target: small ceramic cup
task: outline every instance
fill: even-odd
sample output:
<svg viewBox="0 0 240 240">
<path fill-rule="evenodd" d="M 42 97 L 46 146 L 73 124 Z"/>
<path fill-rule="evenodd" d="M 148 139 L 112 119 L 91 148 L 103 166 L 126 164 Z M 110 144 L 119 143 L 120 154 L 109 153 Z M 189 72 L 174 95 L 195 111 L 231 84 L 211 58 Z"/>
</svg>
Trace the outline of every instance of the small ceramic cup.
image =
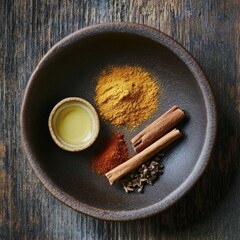
<svg viewBox="0 0 240 240">
<path fill-rule="evenodd" d="M 92 105 L 84 99 L 76 97 L 70 97 L 62 100 L 58 103 L 55 106 L 52 110 L 50 114 L 48 123 L 51 136 L 57 145 L 61 148 L 68 151 L 75 152 L 83 150 L 89 147 L 93 144 L 97 137 L 99 133 L 100 127 L 98 115 L 96 111 Z M 68 137 L 64 138 L 60 127 L 64 127 L 65 132 L 67 137 L 68 132 L 68 128 L 71 128 L 71 131 L 74 135 L 74 137 L 79 137 L 75 135 L 80 131 L 74 131 L 75 125 L 77 129 L 80 125 L 83 132 L 84 130 L 85 137 L 76 143 L 66 140 Z M 81 117 L 77 111 L 77 119 L 67 120 L 74 110 L 72 110 L 78 108 L 79 106 L 80 110 L 84 114 L 85 120 L 81 122 Z M 67 126 L 60 126 L 66 124 L 66 121 L 69 121 Z M 87 123 L 88 127 L 83 124 Z M 61 122 L 59 121 L 61 117 Z"/>
</svg>

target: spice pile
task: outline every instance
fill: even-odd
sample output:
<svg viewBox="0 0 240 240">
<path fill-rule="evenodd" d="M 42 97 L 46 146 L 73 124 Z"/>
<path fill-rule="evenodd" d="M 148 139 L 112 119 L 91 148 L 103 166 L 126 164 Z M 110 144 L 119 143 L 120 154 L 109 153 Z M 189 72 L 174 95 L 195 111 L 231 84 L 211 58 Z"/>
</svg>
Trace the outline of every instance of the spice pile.
<svg viewBox="0 0 240 240">
<path fill-rule="evenodd" d="M 140 125 L 145 120 L 149 119 L 158 106 L 158 98 L 159 88 L 152 75 L 138 66 L 130 66 L 126 65 L 124 66 L 111 66 L 104 70 L 103 70 L 97 80 L 97 85 L 95 91 L 96 93 L 95 100 L 103 119 L 109 121 L 116 126 L 123 125 L 133 127 Z"/>
<path fill-rule="evenodd" d="M 164 148 L 182 136 L 181 132 L 177 129 L 172 128 L 181 121 L 185 116 L 184 111 L 177 106 L 174 106 L 131 139 L 132 146 L 137 154 L 129 159 L 128 150 L 125 143 L 123 134 L 119 133 L 113 133 L 111 137 L 103 144 L 104 148 L 92 161 L 92 167 L 95 172 L 105 175 L 111 185 L 120 180 L 126 192 L 132 192 L 136 190 L 141 194 L 144 190 L 145 185 L 152 185 L 164 171 L 164 166 L 160 162 L 162 155 L 158 153 Z M 150 118 L 158 106 L 158 97 L 160 90 L 152 75 L 140 67 L 124 65 L 125 66 L 109 66 L 107 69 L 103 70 L 97 79 L 97 84 L 95 90 L 95 101 L 101 116 L 103 120 L 109 121 L 116 126 L 128 126 L 134 129 L 144 121 Z"/>
<path fill-rule="evenodd" d="M 139 193 L 143 193 L 144 191 L 144 186 L 148 184 L 152 186 L 157 179 L 158 179 L 160 173 L 162 175 L 164 172 L 164 165 L 160 163 L 160 159 L 165 155 L 158 153 L 157 155 L 153 157 L 144 164 L 143 163 L 141 167 L 129 174 L 121 180 L 122 185 L 126 193 L 131 192 L 133 192 L 136 188 Z"/>
<path fill-rule="evenodd" d="M 106 139 L 103 143 L 104 148 L 98 154 L 93 160 L 92 158 L 92 166 L 93 170 L 99 174 L 104 174 L 116 167 L 120 164 L 124 162 L 129 158 L 128 153 L 128 152 L 124 139 L 124 135 L 118 132 L 111 134 L 110 139 Z"/>
</svg>

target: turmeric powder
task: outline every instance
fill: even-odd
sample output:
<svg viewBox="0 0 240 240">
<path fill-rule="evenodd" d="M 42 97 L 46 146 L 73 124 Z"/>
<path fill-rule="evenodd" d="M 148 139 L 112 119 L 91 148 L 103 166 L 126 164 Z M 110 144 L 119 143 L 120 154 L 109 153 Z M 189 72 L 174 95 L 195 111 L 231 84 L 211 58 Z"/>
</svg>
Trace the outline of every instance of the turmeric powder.
<svg viewBox="0 0 240 240">
<path fill-rule="evenodd" d="M 108 121 L 117 126 L 123 125 L 133 127 L 133 128 L 139 125 L 145 120 L 149 119 L 158 106 L 158 98 L 159 88 L 152 75 L 138 66 L 131 66 L 126 65 L 122 66 L 110 66 L 101 72 L 97 80 L 95 100 L 103 119 Z"/>
</svg>

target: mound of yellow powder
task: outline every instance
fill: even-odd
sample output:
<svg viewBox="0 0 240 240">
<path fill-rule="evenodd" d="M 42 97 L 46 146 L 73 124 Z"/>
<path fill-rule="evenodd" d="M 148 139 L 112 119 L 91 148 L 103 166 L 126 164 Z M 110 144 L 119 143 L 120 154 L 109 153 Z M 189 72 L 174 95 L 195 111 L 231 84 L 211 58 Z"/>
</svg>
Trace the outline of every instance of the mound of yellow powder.
<svg viewBox="0 0 240 240">
<path fill-rule="evenodd" d="M 132 127 L 136 127 L 144 121 L 149 119 L 158 106 L 158 96 L 159 88 L 152 75 L 138 66 L 130 66 L 127 65 L 123 66 L 111 66 L 101 72 L 97 80 L 96 93 L 95 100 L 103 119 L 109 121 L 116 126 L 123 125 Z"/>
</svg>

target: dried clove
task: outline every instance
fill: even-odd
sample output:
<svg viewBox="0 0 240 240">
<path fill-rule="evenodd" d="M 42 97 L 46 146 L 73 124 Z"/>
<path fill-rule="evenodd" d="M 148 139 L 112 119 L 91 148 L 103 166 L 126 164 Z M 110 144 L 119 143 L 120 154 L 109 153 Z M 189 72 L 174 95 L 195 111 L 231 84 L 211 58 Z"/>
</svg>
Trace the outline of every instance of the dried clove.
<svg viewBox="0 0 240 240">
<path fill-rule="evenodd" d="M 145 163 L 140 167 L 134 171 L 130 173 L 125 177 L 121 180 L 121 182 L 126 193 L 131 192 L 133 192 L 136 188 L 138 193 L 142 193 L 144 192 L 144 188 L 147 184 L 152 186 L 156 181 L 159 177 L 160 174 L 161 176 L 164 172 L 164 166 L 160 161 L 164 155 L 165 154 L 159 153 L 158 153 L 148 161 Z"/>
</svg>

